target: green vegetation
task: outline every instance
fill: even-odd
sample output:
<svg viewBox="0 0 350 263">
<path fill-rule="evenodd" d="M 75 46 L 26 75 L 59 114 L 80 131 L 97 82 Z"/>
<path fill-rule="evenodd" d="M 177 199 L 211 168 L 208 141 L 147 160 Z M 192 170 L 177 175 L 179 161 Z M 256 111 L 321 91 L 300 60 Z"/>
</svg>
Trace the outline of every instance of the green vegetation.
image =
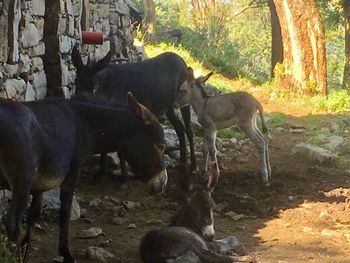
<svg viewBox="0 0 350 263">
<path fill-rule="evenodd" d="M 9 244 L 6 237 L 2 235 L 0 235 L 0 262 L 3 263 L 15 263 L 17 262 L 14 256 L 13 257 L 13 252 L 15 249 L 13 246 L 9 245 Z"/>
<path fill-rule="evenodd" d="M 208 83 L 225 92 L 244 90 L 249 92 L 262 101 L 267 112 L 271 111 L 269 105 L 279 111 L 293 113 L 298 116 L 308 114 L 350 112 L 350 100 L 348 91 L 341 89 L 344 60 L 344 30 L 341 4 L 340 0 L 330 1 L 323 0 L 317 1 L 325 28 L 326 38 L 328 93 L 328 97 L 318 96 L 312 96 L 298 94 L 281 87 L 284 69 L 283 65 L 277 65 L 274 72 L 276 77 L 272 80 L 269 79 L 271 48 L 271 41 L 270 12 L 268 7 L 265 3 L 257 7 L 244 9 L 251 1 L 249 0 L 223 1 L 215 12 L 208 11 L 205 21 L 194 17 L 191 4 L 187 1 L 177 0 L 173 1 L 165 0 L 155 0 L 157 23 L 157 43 L 152 45 L 146 44 L 146 53 L 151 57 L 165 51 L 171 51 L 179 54 L 192 68 L 201 70 L 203 75 L 213 70 L 215 74 L 209 79 Z M 166 32 L 170 29 L 180 29 L 183 34 L 178 41 L 168 37 Z M 317 86 L 315 81 L 309 81 L 307 85 L 310 92 L 316 91 Z M 135 0 L 141 7 L 143 1 Z M 245 12 L 240 12 L 243 8 Z"/>
</svg>

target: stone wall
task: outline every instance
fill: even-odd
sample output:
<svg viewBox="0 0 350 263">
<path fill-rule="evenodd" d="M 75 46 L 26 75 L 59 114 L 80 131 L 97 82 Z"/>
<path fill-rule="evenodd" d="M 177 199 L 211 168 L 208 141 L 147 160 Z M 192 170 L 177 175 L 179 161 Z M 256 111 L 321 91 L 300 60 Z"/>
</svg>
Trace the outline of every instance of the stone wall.
<svg viewBox="0 0 350 263">
<path fill-rule="evenodd" d="M 103 45 L 81 45 L 81 50 L 85 61 L 98 59 L 104 57 L 110 49 L 114 59 L 122 57 L 135 57 L 135 51 L 132 47 L 133 37 L 133 28 L 131 24 L 129 0 L 0 0 L 0 97 L 22 100 L 30 100 L 41 99 L 48 95 L 56 95 L 70 97 L 74 94 L 75 69 L 71 63 L 70 53 L 73 46 L 81 41 L 81 30 L 90 31 L 103 31 L 105 41 Z"/>
<path fill-rule="evenodd" d="M 0 52 L 0 96 L 6 98 L 10 98 L 18 100 L 31 100 L 44 98 L 46 94 L 46 77 L 44 71 L 42 56 L 45 52 L 45 44 L 43 43 L 44 25 L 44 19 L 45 5 L 41 5 L 37 1 L 3 0 L 1 5 L 0 34 L 0 43 L 1 47 Z"/>
</svg>

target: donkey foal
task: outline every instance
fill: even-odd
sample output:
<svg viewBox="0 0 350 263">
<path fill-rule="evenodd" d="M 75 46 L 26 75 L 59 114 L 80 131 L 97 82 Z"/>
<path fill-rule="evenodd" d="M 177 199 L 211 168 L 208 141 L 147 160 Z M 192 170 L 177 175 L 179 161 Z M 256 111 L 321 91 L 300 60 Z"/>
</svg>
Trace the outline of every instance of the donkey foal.
<svg viewBox="0 0 350 263">
<path fill-rule="evenodd" d="M 187 81 L 181 86 L 178 97 L 175 102 L 175 107 L 181 107 L 190 104 L 198 116 L 198 121 L 205 129 L 205 134 L 203 144 L 203 151 L 205 163 L 205 170 L 207 170 L 208 158 L 209 154 L 210 161 L 217 164 L 216 150 L 215 142 L 216 138 L 217 129 L 227 128 L 236 125 L 245 133 L 258 149 L 261 161 L 261 172 L 264 183 L 268 185 L 271 174 L 271 168 L 269 163 L 268 146 L 267 140 L 257 128 L 256 119 L 259 112 L 262 125 L 262 129 L 265 134 L 269 136 L 268 128 L 264 116 L 263 110 L 261 104 L 251 95 L 245 92 L 236 92 L 215 96 L 208 97 L 202 86 L 205 82 L 212 74 L 211 72 L 206 76 L 195 79 L 193 75 L 193 70 L 189 67 Z M 216 164 L 216 171 L 213 178 L 208 178 L 208 184 L 216 184 L 219 176 L 219 168 Z"/>
<path fill-rule="evenodd" d="M 203 263 L 232 263 L 243 257 L 225 255 L 233 252 L 240 254 L 244 253 L 244 248 L 241 243 L 232 241 L 238 240 L 233 237 L 229 237 L 224 240 L 213 241 L 214 235 L 214 224 L 213 211 L 215 207 L 215 203 L 211 196 L 211 190 L 201 185 L 200 187 L 196 187 L 187 194 L 185 203 L 181 210 L 174 217 L 168 227 L 148 232 L 142 240 L 139 248 L 140 256 L 144 263 L 188 262 L 198 262 L 198 260 Z"/>
</svg>

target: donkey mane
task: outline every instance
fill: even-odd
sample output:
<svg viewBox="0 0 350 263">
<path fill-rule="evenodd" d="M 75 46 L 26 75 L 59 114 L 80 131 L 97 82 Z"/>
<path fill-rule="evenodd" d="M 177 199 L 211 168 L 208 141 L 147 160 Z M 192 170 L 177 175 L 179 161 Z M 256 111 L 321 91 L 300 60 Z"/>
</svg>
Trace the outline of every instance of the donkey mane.
<svg viewBox="0 0 350 263">
<path fill-rule="evenodd" d="M 196 86 L 197 87 L 198 87 L 201 93 L 202 98 L 206 99 L 210 97 L 205 90 L 201 84 L 198 80 L 195 80 Z"/>
</svg>

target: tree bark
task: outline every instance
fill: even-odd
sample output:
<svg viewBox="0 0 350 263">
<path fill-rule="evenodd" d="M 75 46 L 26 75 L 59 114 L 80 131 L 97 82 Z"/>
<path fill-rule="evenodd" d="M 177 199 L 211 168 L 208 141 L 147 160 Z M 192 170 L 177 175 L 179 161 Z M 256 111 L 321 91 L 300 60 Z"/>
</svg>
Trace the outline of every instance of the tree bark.
<svg viewBox="0 0 350 263">
<path fill-rule="evenodd" d="M 325 43 L 324 28 L 314 0 L 274 0 L 276 10 L 281 28 L 281 32 L 283 44 L 283 55 L 284 77 L 283 86 L 298 92 L 313 94 L 318 94 L 327 95 L 326 60 Z"/>
<path fill-rule="evenodd" d="M 345 32 L 344 36 L 345 42 L 345 51 L 344 49 L 345 56 L 343 76 L 343 80 L 342 87 L 348 89 L 350 89 L 350 0 L 343 0 L 342 2 L 343 6 L 344 24 Z"/>
<path fill-rule="evenodd" d="M 9 4 L 9 0 L 4 0 L 1 7 L 0 8 L 0 44 L 1 42 L 0 49 L 0 63 L 3 63 L 7 61 L 8 55 L 8 26 L 9 28 L 8 20 Z"/>
<path fill-rule="evenodd" d="M 272 37 L 271 42 L 271 65 L 270 74 L 271 78 L 274 78 L 274 70 L 277 63 L 282 63 L 283 61 L 283 45 L 282 40 L 281 29 L 277 14 L 275 4 L 274 6 L 273 0 L 268 0 L 269 10 L 270 8 L 271 22 L 271 33 Z"/>
<path fill-rule="evenodd" d="M 8 45 L 9 49 L 8 54 L 8 62 L 12 64 L 18 61 L 19 57 L 18 37 L 19 31 L 19 24 L 21 17 L 21 1 L 19 0 L 12 0 L 11 2 L 10 0 L 9 10 L 8 31 Z"/>
<path fill-rule="evenodd" d="M 143 32 L 144 36 L 144 40 L 148 42 L 154 42 L 155 40 L 155 28 L 156 24 L 155 5 L 153 1 L 154 0 L 143 0 L 144 8 L 144 16 L 142 24 Z"/>
</svg>

